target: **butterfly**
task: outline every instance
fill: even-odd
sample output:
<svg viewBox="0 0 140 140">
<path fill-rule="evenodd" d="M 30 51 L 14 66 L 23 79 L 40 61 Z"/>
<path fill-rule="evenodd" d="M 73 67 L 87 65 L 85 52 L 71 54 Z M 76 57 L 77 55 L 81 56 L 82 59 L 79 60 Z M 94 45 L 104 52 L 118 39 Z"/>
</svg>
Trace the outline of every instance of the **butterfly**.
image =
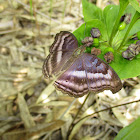
<svg viewBox="0 0 140 140">
<path fill-rule="evenodd" d="M 78 47 L 78 42 L 75 36 L 71 33 L 67 31 L 61 31 L 60 33 L 56 34 L 54 42 L 51 46 L 49 52 L 50 52 L 46 59 L 45 60 L 43 66 L 43 73 L 45 77 L 49 77 L 53 75 L 59 75 L 56 80 L 55 79 L 54 85 L 57 89 L 74 97 L 81 97 L 90 92 L 97 93 L 101 92 L 105 90 L 110 90 L 114 93 L 118 92 L 122 87 L 122 84 L 120 79 L 115 71 L 105 62 L 96 56 L 88 53 L 85 53 L 81 47 Z M 61 73 L 60 75 L 58 74 Z"/>
</svg>

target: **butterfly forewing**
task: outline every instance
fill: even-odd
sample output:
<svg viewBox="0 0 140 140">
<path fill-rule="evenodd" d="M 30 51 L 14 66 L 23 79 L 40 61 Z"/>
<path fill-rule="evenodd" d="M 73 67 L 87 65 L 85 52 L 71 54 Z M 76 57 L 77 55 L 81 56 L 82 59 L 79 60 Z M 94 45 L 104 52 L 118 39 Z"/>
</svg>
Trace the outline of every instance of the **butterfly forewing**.
<svg viewBox="0 0 140 140">
<path fill-rule="evenodd" d="M 90 54 L 84 53 L 83 54 L 83 55 L 78 57 L 74 63 L 59 77 L 58 78 L 54 83 L 57 89 L 62 91 L 63 92 L 75 97 L 80 97 L 88 93 L 89 92 L 93 91 L 94 93 L 98 93 L 103 91 L 104 90 L 110 90 L 114 93 L 118 92 L 122 87 L 121 81 L 120 80 L 118 76 L 112 68 L 102 60 Z"/>
<path fill-rule="evenodd" d="M 57 74 L 61 69 L 62 67 L 63 69 L 63 66 L 69 59 L 75 50 L 76 49 L 78 48 L 78 42 L 74 35 L 71 33 L 66 31 L 62 31 L 56 35 L 54 42 L 50 48 L 50 53 L 44 62 L 43 67 L 43 75 L 44 73 L 45 77 L 49 77 L 49 76 Z"/>
<path fill-rule="evenodd" d="M 56 34 L 54 42 L 50 48 L 50 52 L 62 51 L 66 50 L 67 51 L 74 51 L 78 46 L 78 42 L 75 36 L 71 33 L 67 31 L 61 31 L 60 33 Z"/>
</svg>

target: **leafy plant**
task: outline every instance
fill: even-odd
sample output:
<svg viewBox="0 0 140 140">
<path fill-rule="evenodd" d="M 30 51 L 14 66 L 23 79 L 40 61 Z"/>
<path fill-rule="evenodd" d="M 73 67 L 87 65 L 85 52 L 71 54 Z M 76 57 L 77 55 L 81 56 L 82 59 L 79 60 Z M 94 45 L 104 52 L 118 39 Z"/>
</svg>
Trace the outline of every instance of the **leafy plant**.
<svg viewBox="0 0 140 140">
<path fill-rule="evenodd" d="M 112 68 L 116 71 L 120 78 L 121 79 L 129 78 L 134 77 L 140 75 L 140 54 L 136 56 L 133 60 L 130 61 L 122 57 L 122 52 L 130 45 L 130 39 L 133 44 L 132 39 L 136 33 L 140 31 L 140 13 L 140 9 L 136 0 L 131 1 L 125 0 L 120 0 L 120 5 L 118 6 L 114 5 L 110 5 L 105 8 L 102 10 L 94 5 L 90 3 L 86 0 L 82 0 L 83 10 L 84 19 L 85 23 L 80 26 L 75 32 L 74 30 L 74 34 L 78 40 L 80 46 L 81 42 L 84 37 L 90 36 L 90 30 L 94 27 L 99 29 L 101 33 L 101 37 L 99 39 L 101 43 L 100 43 L 99 47 L 102 51 L 102 52 L 98 57 L 104 60 L 103 56 L 105 52 L 107 47 L 112 47 L 114 50 L 114 61 L 110 64 Z M 131 22 L 125 26 L 123 30 L 119 30 L 120 23 L 121 25 L 120 19 L 125 13 L 130 14 L 131 14 Z"/>
<path fill-rule="evenodd" d="M 136 56 L 133 60 L 130 61 L 122 57 L 122 52 L 127 49 L 130 44 L 134 43 L 136 42 L 132 39 L 135 37 L 140 38 L 140 8 L 137 1 L 135 0 L 120 0 L 120 5 L 118 6 L 114 5 L 110 5 L 106 7 L 103 11 L 101 9 L 90 3 L 86 0 L 82 0 L 83 7 L 83 11 L 84 19 L 85 23 L 78 28 L 74 33 L 79 43 L 79 45 L 82 45 L 81 42 L 84 38 L 90 36 L 90 31 L 93 27 L 99 29 L 101 33 L 101 37 L 99 39 L 101 43 L 100 43 L 99 47 L 102 51 L 102 52 L 98 57 L 104 60 L 103 54 L 104 55 L 108 50 L 114 53 L 114 61 L 110 64 L 111 66 L 117 73 L 121 79 L 129 78 L 134 77 L 140 75 L 140 54 Z M 135 136 L 139 137 L 138 129 L 140 122 L 140 118 L 133 123 L 129 126 L 121 130 L 119 134 L 116 138 L 116 140 L 123 139 L 132 139 L 132 135 L 137 135 Z M 120 21 L 121 17 L 125 14 L 131 14 L 131 19 L 129 24 L 125 24 Z M 74 135 L 72 130 L 71 138 Z M 124 24 L 124 27 L 119 28 Z M 88 46 L 87 51 L 89 48 Z"/>
<path fill-rule="evenodd" d="M 138 140 L 140 136 L 139 132 L 140 130 L 140 117 L 128 126 L 124 128 L 120 131 L 115 139 L 116 140 Z"/>
</svg>

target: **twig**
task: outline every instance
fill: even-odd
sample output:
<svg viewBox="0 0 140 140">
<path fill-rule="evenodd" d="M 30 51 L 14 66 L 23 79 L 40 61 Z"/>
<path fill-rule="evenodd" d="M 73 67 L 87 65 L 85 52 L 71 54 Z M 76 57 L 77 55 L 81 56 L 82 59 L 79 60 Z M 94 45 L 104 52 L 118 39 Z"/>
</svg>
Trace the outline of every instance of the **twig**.
<svg viewBox="0 0 140 140">
<path fill-rule="evenodd" d="M 74 126 L 74 123 L 80 112 L 88 98 L 90 94 L 90 92 L 86 97 L 83 103 L 80 108 L 76 114 L 76 115 L 73 120 L 69 128 L 67 135 L 67 140 L 68 138 L 71 133 Z"/>
<path fill-rule="evenodd" d="M 140 99 L 135 101 L 134 101 L 122 104 L 113 106 L 108 108 L 97 111 L 93 113 L 82 118 L 77 121 L 76 124 L 83 120 L 84 119 L 90 117 L 92 117 L 96 114 L 100 112 L 101 112 L 114 108 L 125 105 L 130 104 L 137 102 L 139 102 L 140 100 Z"/>
</svg>

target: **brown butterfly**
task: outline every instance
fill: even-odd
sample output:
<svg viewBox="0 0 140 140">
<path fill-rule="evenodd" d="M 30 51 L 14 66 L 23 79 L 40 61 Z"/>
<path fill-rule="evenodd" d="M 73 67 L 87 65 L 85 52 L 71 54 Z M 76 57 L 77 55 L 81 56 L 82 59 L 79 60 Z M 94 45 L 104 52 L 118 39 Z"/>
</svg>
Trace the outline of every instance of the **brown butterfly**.
<svg viewBox="0 0 140 140">
<path fill-rule="evenodd" d="M 106 63 L 105 62 L 94 55 L 88 54 L 89 53 L 84 53 L 84 49 L 80 49 L 84 47 L 78 47 L 78 42 L 75 36 L 71 33 L 67 31 L 61 31 L 60 33 L 56 34 L 54 42 L 50 48 L 50 53 L 44 62 L 43 67 L 43 73 L 45 77 L 49 77 L 53 75 L 58 75 L 58 73 L 62 72 L 54 83 L 55 87 L 59 90 L 70 95 L 71 96 L 77 97 L 81 97 L 89 92 L 97 93 L 101 92 L 105 90 L 110 90 L 114 93 L 118 92 L 122 87 L 122 84 L 120 79 L 114 70 Z"/>
</svg>

